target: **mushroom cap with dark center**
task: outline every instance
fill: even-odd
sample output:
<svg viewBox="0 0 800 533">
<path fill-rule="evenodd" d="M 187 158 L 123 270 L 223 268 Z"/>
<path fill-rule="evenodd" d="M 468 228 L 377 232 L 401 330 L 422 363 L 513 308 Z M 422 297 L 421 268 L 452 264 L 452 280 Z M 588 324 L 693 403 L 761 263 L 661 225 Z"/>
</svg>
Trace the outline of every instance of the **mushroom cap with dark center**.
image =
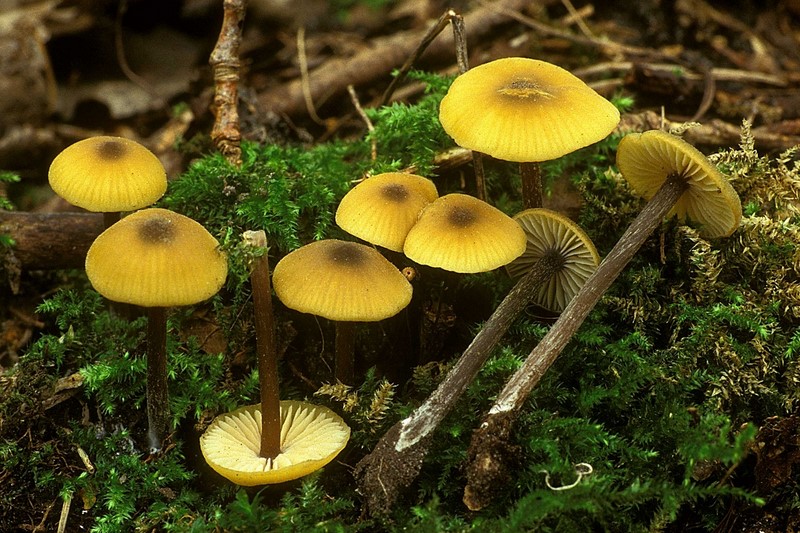
<svg viewBox="0 0 800 533">
<path fill-rule="evenodd" d="M 347 444 L 351 430 L 338 415 L 324 407 L 297 401 L 281 401 L 280 406 L 280 453 L 273 459 L 261 457 L 260 450 L 262 423 L 260 405 L 250 405 L 219 416 L 211 424 L 200 439 L 201 450 L 207 462 L 213 469 L 232 482 L 244 486 L 250 486 L 279 483 L 303 477 L 323 467 L 336 457 Z"/>
<path fill-rule="evenodd" d="M 676 215 L 681 222 L 690 220 L 700 225 L 699 231 L 703 236 L 711 238 L 728 236 L 733 233 L 740 224 L 742 211 L 740 199 L 726 177 L 716 169 L 700 151 L 679 137 L 660 130 L 653 130 L 642 133 L 632 133 L 625 136 L 620 142 L 617 153 L 617 163 L 619 170 L 634 190 L 646 200 L 650 200 L 670 175 L 680 176 L 689 185 L 669 215 Z"/>
<path fill-rule="evenodd" d="M 418 221 L 409 232 L 404 245 L 404 254 L 417 263 L 462 273 L 474 273 L 492 270 L 508 263 L 524 252 L 526 239 L 521 227 L 511 218 L 485 202 L 471 196 L 455 193 L 438 198 L 422 210 Z"/>
<path fill-rule="evenodd" d="M 219 243 L 206 229 L 192 219 L 165 209 L 151 208 L 133 213 L 113 225 L 101 234 L 90 247 L 86 259 L 86 272 L 94 288 L 109 300 L 149 307 L 166 307 L 195 304 L 217 293 L 227 277 L 227 259 L 219 249 Z"/>
<path fill-rule="evenodd" d="M 339 226 L 350 234 L 373 244 L 395 251 L 401 251 L 407 234 L 416 221 L 420 211 L 429 203 L 439 197 L 436 188 L 432 181 L 421 176 L 404 173 L 384 173 L 367 178 L 352 189 L 342 198 L 336 213 L 336 221 Z"/>
<path fill-rule="evenodd" d="M 505 267 L 512 277 L 520 277 L 527 273 L 537 261 L 549 254 L 557 254 L 563 262 L 560 268 L 540 288 L 534 298 L 535 302 L 542 307 L 553 312 L 561 312 L 596 269 L 600 261 L 599 254 L 590 239 L 580 227 L 572 221 L 559 213 L 542 208 L 524 210 L 513 217 L 526 233 L 527 243 L 525 252 Z"/>
<path fill-rule="evenodd" d="M 151 205 L 164 195 L 167 187 L 166 173 L 162 164 L 154 154 L 137 142 L 119 137 L 99 136 L 85 139 L 68 146 L 53 161 L 49 170 L 49 182 L 55 192 L 70 203 L 93 212 L 108 212 L 131 211 Z"/>
<path fill-rule="evenodd" d="M 291 252 L 278 262 L 273 273 L 272 284 L 278 298 L 288 307 L 295 310 L 320 316 L 336 321 L 378 321 L 395 315 L 409 304 L 412 296 L 412 286 L 397 268 L 373 248 L 357 243 L 329 239 L 311 243 Z"/>
<path fill-rule="evenodd" d="M 555 159 L 601 140 L 613 131 L 620 119 L 619 112 L 614 106 L 579 79 L 564 69 L 546 62 L 525 58 L 503 58 L 472 68 L 455 80 L 440 105 L 439 119 L 443 127 L 459 146 L 484 153 L 499 159 L 518 162 L 537 162 Z"/>
</svg>

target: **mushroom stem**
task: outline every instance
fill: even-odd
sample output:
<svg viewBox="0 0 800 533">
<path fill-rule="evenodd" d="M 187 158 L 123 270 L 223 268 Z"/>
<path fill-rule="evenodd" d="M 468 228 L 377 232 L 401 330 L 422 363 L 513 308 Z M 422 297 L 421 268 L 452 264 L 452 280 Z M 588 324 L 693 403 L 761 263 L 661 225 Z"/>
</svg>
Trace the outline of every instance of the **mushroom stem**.
<svg viewBox="0 0 800 533">
<path fill-rule="evenodd" d="M 522 194 L 524 209 L 539 208 L 543 206 L 543 198 L 541 176 L 541 165 L 537 162 L 522 162 L 519 164 L 522 187 Z"/>
<path fill-rule="evenodd" d="M 270 273 L 267 253 L 254 259 L 250 277 L 253 296 L 254 316 L 260 388 L 261 417 L 262 421 L 260 447 L 260 456 L 271 460 L 281 453 L 280 440 L 281 435 L 280 404 L 276 346 L 271 292 Z M 246 232 L 245 238 L 251 246 L 266 248 L 266 236 L 264 230 L 254 232 Z"/>
<path fill-rule="evenodd" d="M 522 277 L 489 318 L 455 365 L 427 400 L 409 416 L 396 424 L 383 436 L 372 452 L 356 466 L 356 475 L 361 489 L 372 486 L 374 482 L 379 482 L 381 487 L 389 487 L 383 491 L 364 491 L 368 496 L 368 504 L 371 509 L 389 509 L 398 490 L 411 484 L 418 474 L 433 432 L 458 401 L 513 321 L 532 299 L 537 289 L 555 273 L 564 263 L 563 257 L 553 252 L 545 255 Z"/>
<path fill-rule="evenodd" d="M 483 162 L 483 153 L 474 150 L 472 153 L 473 166 L 476 183 L 476 197 L 483 201 L 487 201 L 487 195 L 485 181 L 485 172 Z"/>
<path fill-rule="evenodd" d="M 148 316 L 147 337 L 147 403 L 148 425 L 148 437 L 151 454 L 161 450 L 168 425 L 170 417 L 167 378 L 166 331 L 167 308 L 163 307 L 147 307 Z"/>
<path fill-rule="evenodd" d="M 336 326 L 335 349 L 335 378 L 340 382 L 347 385 L 353 385 L 354 381 L 354 355 L 355 333 L 355 322 L 345 321 L 337 321 Z"/>
<path fill-rule="evenodd" d="M 476 510 L 482 508 L 491 499 L 490 490 L 503 480 L 501 476 L 507 474 L 507 466 L 498 465 L 501 458 L 485 445 L 490 441 L 495 442 L 498 436 L 506 436 L 510 434 L 509 428 L 526 398 L 558 356 L 599 300 L 646 240 L 652 234 L 688 187 L 688 183 L 678 174 L 670 174 L 663 184 L 568 305 L 548 332 L 531 352 L 524 363 L 508 381 L 479 428 L 474 431 L 468 455 L 468 483 L 465 492 L 465 502 L 470 509 Z"/>
</svg>

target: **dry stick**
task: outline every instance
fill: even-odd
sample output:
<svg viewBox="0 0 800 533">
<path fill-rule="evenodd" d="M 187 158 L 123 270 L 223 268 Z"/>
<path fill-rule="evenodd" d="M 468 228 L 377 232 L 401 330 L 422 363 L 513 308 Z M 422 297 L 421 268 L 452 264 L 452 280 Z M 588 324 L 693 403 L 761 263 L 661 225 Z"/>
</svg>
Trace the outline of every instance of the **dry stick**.
<svg viewBox="0 0 800 533">
<path fill-rule="evenodd" d="M 365 457 L 356 467 L 356 475 L 362 492 L 367 495 L 368 507 L 372 513 L 382 513 L 390 508 L 399 491 L 411 484 L 418 474 L 423 458 L 427 453 L 431 435 L 463 394 L 512 322 L 528 304 L 538 288 L 563 265 L 563 258 L 555 254 L 548 254 L 538 261 L 528 273 L 522 277 L 489 318 L 455 365 L 427 400 L 408 417 L 394 425 L 382 438 L 371 454 Z M 380 491 L 373 489 L 378 486 L 382 487 Z"/>
<path fill-rule="evenodd" d="M 215 90 L 213 105 L 215 120 L 211 134 L 212 140 L 217 148 L 231 164 L 237 166 L 241 166 L 241 152 L 240 145 L 241 137 L 238 110 L 238 87 L 240 66 L 239 51 L 247 0 L 223 0 L 224 11 L 223 22 L 217 43 L 210 56 L 209 62 L 214 72 Z"/>
<path fill-rule="evenodd" d="M 489 491 L 495 490 L 502 477 L 506 475 L 506 469 L 496 463 L 504 459 L 487 446 L 491 443 L 497 446 L 499 437 L 507 437 L 514 419 L 526 398 L 558 356 L 599 300 L 646 240 L 658 226 L 689 185 L 678 174 L 670 174 L 659 190 L 632 223 L 621 238 L 571 301 L 556 322 L 529 355 L 524 363 L 509 380 L 481 425 L 473 434 L 469 452 L 468 483 L 465 492 L 465 502 L 470 509 L 476 510 L 482 508 L 491 498 Z"/>
<path fill-rule="evenodd" d="M 271 294 L 272 294 L 268 256 L 265 252 L 253 260 L 250 277 L 252 289 L 260 390 L 261 416 L 262 420 L 260 450 L 260 457 L 273 459 L 281 452 L 280 443 L 281 426 L 280 419 L 280 404 L 275 333 Z M 249 247 L 266 249 L 267 245 L 266 236 L 263 230 L 245 232 L 244 239 Z"/>
</svg>

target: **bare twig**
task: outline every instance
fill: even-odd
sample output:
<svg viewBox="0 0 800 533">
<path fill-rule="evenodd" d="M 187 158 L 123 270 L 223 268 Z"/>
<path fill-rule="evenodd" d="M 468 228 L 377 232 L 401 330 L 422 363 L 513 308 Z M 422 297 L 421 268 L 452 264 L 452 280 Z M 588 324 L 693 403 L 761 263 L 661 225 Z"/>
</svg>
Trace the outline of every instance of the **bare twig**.
<svg viewBox="0 0 800 533">
<path fill-rule="evenodd" d="M 366 125 L 368 132 L 373 132 L 374 128 L 373 124 L 361 105 L 353 85 L 348 85 L 347 88 L 349 94 L 352 102 L 357 112 Z M 377 142 L 375 138 L 371 138 L 371 160 L 375 161 L 377 157 Z"/>
<path fill-rule="evenodd" d="M 215 89 L 213 104 L 215 119 L 211 134 L 212 141 L 231 164 L 241 166 L 241 150 L 240 146 L 241 136 L 238 111 L 238 84 L 240 77 L 240 69 L 239 50 L 247 0 L 223 0 L 224 14 L 222 26 L 217 43 L 211 54 L 209 61 L 214 73 Z"/>
</svg>

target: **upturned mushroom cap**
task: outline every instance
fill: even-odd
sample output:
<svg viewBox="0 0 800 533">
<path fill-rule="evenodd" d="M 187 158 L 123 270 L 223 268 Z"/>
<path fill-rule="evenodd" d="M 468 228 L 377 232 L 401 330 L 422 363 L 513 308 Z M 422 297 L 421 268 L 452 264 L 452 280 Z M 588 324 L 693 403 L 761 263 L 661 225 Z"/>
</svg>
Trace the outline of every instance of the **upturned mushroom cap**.
<svg viewBox="0 0 800 533">
<path fill-rule="evenodd" d="M 131 211 L 151 205 L 163 195 L 167 188 L 166 173 L 158 158 L 141 144 L 125 138 L 106 136 L 96 136 L 79 141 L 64 149 L 53 161 L 49 170 L 49 182 L 55 192 L 70 203 L 93 212 L 108 212 Z"/>
<path fill-rule="evenodd" d="M 342 198 L 336 213 L 336 223 L 344 230 L 353 235 L 370 243 L 400 252 L 408 232 L 415 223 L 420 211 L 439 196 L 433 181 L 421 176 L 405 173 L 383 173 L 368 178 L 357 185 Z"/>
<path fill-rule="evenodd" d="M 556 312 L 561 312 L 596 269 L 600 261 L 599 254 L 588 236 L 577 224 L 559 213 L 542 208 L 524 210 L 513 217 L 523 229 L 527 238 L 526 250 L 521 256 L 505 266 L 512 277 L 520 277 L 529 271 L 534 264 L 547 254 L 555 252 L 563 259 L 563 264 L 558 272 L 554 273 L 547 282 L 542 285 L 534 298 L 535 302 L 543 308 Z"/>
<path fill-rule="evenodd" d="M 295 310 L 320 316 L 335 321 L 365 322 L 382 320 L 395 315 L 411 302 L 412 286 L 399 270 L 373 248 L 357 243 L 328 239 L 308 244 L 290 253 L 278 262 L 273 273 L 272 284 L 278 298 L 288 307 Z"/>
<path fill-rule="evenodd" d="M 489 271 L 509 263 L 525 251 L 526 237 L 520 226 L 510 217 L 485 202 L 468 195 L 454 193 L 440 197 L 425 208 L 407 236 L 404 246 L 404 255 L 418 263 L 460 273 L 473 273 Z"/>
<path fill-rule="evenodd" d="M 279 483 L 299 478 L 318 470 L 335 458 L 347 444 L 351 430 L 338 415 L 324 407 L 297 401 L 281 401 L 280 406 L 281 432 L 280 439 L 280 452 L 273 460 L 259 456 L 262 424 L 260 404 L 243 407 L 217 417 L 200 438 L 201 451 L 208 464 L 217 472 L 234 483 L 244 486 L 250 486 Z"/>
<path fill-rule="evenodd" d="M 133 213 L 113 225 L 96 238 L 87 253 L 85 266 L 87 275 L 94 288 L 109 300 L 148 307 L 168 307 L 194 304 L 213 296 L 223 285 L 227 275 L 227 259 L 219 249 L 219 243 L 205 228 L 192 219 L 165 209 L 151 208 Z"/>
<path fill-rule="evenodd" d="M 440 105 L 439 119 L 446 132 L 462 147 L 485 153 L 499 159 L 517 162 L 537 162 L 555 159 L 601 140 L 615 128 L 621 116 L 614 106 L 579 79 L 564 69 L 546 62 L 525 58 L 503 58 L 472 68 L 455 80 Z"/>
<path fill-rule="evenodd" d="M 683 222 L 688 219 L 700 225 L 700 233 L 708 238 L 730 236 L 738 227 L 743 213 L 739 197 L 725 176 L 718 171 L 701 152 L 679 137 L 660 130 L 653 130 L 642 133 L 632 133 L 625 136 L 618 145 L 617 164 L 621 173 L 637 193 L 647 200 L 651 199 L 669 175 L 677 175 L 685 179 L 689 186 L 670 213 Z"/>
</svg>

